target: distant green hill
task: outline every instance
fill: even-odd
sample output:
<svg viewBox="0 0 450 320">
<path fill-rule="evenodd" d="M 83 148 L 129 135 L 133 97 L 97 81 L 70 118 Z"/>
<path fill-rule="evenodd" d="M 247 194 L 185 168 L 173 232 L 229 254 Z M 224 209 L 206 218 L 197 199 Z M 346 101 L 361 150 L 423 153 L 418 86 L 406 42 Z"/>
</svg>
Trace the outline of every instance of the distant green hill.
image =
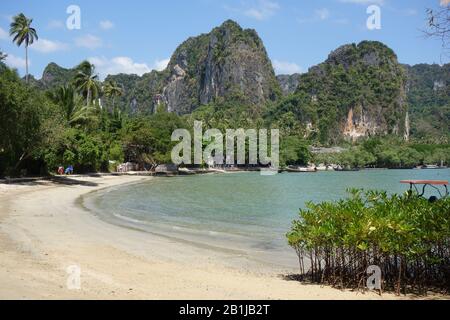
<svg viewBox="0 0 450 320">
<path fill-rule="evenodd" d="M 299 123 L 301 134 L 326 144 L 335 144 L 344 139 L 355 139 L 362 137 L 392 134 L 402 136 L 406 134 L 405 122 L 407 111 L 407 102 L 405 89 L 406 83 L 406 75 L 395 54 L 391 49 L 379 42 L 363 41 L 357 45 L 353 44 L 342 46 L 331 53 L 326 61 L 313 67 L 299 78 L 299 85 L 293 94 L 285 98 L 275 107 L 271 110 L 269 117 L 272 122 L 281 123 L 288 113 Z"/>
<path fill-rule="evenodd" d="M 155 113 L 155 98 L 162 90 L 164 76 L 165 72 L 152 71 L 152 72 L 145 74 L 141 77 L 134 74 L 128 74 L 108 75 L 104 81 L 114 81 L 122 87 L 124 93 L 118 100 L 118 104 L 132 115 L 137 113 L 144 114 Z"/>
<path fill-rule="evenodd" d="M 411 133 L 415 138 L 434 141 L 435 142 L 448 142 L 450 139 L 450 64 L 446 64 L 442 66 L 435 64 L 431 65 L 427 64 L 420 64 L 412 66 L 405 65 L 408 79 L 407 86 L 407 94 L 411 120 Z"/>
<path fill-rule="evenodd" d="M 55 63 L 52 62 L 45 68 L 42 77 L 40 81 L 42 86 L 45 88 L 52 88 L 63 85 L 69 82 L 75 76 L 76 72 L 76 68 L 68 69 L 61 67 Z"/>
</svg>

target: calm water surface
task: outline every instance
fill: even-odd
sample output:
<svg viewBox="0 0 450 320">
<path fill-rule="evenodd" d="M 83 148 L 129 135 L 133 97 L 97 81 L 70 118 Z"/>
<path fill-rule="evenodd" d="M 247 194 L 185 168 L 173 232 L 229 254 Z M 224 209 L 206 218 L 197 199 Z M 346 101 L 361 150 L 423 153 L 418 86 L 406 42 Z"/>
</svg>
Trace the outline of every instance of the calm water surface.
<svg viewBox="0 0 450 320">
<path fill-rule="evenodd" d="M 294 267 L 297 262 L 294 251 L 286 244 L 285 234 L 289 230 L 291 221 L 297 217 L 299 208 L 303 208 L 308 201 L 316 202 L 339 199 L 345 197 L 347 188 L 381 189 L 393 193 L 402 193 L 409 187 L 398 182 L 404 179 L 419 179 L 450 180 L 450 169 L 444 170 L 371 170 L 355 172 L 284 173 L 273 176 L 262 176 L 258 173 L 235 173 L 215 175 L 184 176 L 169 178 L 156 178 L 145 183 L 121 186 L 92 194 L 85 199 L 85 204 L 103 219 L 115 224 L 135 228 L 152 233 L 171 237 L 177 240 L 247 256 L 258 261 L 279 266 Z"/>
</svg>

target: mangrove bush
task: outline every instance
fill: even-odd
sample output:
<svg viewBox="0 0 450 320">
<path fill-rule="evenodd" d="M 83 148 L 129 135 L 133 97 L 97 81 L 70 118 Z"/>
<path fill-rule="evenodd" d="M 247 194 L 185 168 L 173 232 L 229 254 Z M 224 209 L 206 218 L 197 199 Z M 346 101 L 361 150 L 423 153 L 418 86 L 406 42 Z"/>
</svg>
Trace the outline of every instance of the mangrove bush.
<svg viewBox="0 0 450 320">
<path fill-rule="evenodd" d="M 288 242 L 298 253 L 301 277 L 310 281 L 342 288 L 362 289 L 366 287 L 367 268 L 372 265 L 380 267 L 382 274 L 382 290 L 395 290 L 398 294 L 409 291 L 423 294 L 429 289 L 438 289 L 450 292 L 450 197 L 444 198 L 432 203 L 410 192 L 400 195 L 389 195 L 385 192 L 354 190 L 349 190 L 350 197 L 336 202 L 325 202 L 318 204 L 308 203 L 306 209 L 300 210 L 299 219 L 293 221 L 291 230 L 287 235 Z"/>
</svg>

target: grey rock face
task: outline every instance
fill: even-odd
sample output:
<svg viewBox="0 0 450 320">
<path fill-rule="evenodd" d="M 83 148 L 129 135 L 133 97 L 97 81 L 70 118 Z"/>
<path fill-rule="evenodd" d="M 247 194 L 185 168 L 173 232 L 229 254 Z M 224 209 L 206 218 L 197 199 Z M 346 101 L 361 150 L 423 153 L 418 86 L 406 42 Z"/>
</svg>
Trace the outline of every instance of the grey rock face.
<svg viewBox="0 0 450 320">
<path fill-rule="evenodd" d="M 290 75 L 278 75 L 277 78 L 284 96 L 295 92 L 300 82 L 300 77 L 301 75 L 297 73 Z"/>
<path fill-rule="evenodd" d="M 62 85 L 66 84 L 69 80 L 73 78 L 77 72 L 76 69 L 68 69 L 61 67 L 55 63 L 50 63 L 44 70 L 42 77 L 40 80 L 41 84 L 44 88 L 53 88 Z"/>
<path fill-rule="evenodd" d="M 206 34 L 188 40 L 178 47 L 171 59 L 168 67 L 169 73 L 163 89 L 163 95 L 166 101 L 168 110 L 182 114 L 191 112 L 200 105 L 210 103 L 220 99 L 236 99 L 243 103 L 255 105 L 261 105 L 270 100 L 275 100 L 281 93 L 270 61 L 261 40 L 254 30 L 243 30 L 239 25 L 232 21 L 226 21 L 223 25 Z"/>
</svg>

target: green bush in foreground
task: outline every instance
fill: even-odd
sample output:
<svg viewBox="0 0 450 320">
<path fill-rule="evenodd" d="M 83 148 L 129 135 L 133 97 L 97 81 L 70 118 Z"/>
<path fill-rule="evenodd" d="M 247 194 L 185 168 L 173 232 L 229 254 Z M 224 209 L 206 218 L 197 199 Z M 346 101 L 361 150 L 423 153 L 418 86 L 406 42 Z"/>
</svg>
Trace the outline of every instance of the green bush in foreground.
<svg viewBox="0 0 450 320">
<path fill-rule="evenodd" d="M 370 265 L 378 265 L 382 271 L 382 285 L 384 289 L 395 289 L 399 295 L 401 288 L 405 292 L 409 290 L 425 293 L 427 289 L 438 288 L 448 292 L 450 287 L 450 197 L 431 203 L 413 193 L 406 193 L 402 195 L 388 195 L 384 192 L 373 191 L 351 190 L 349 198 L 335 202 L 325 202 L 318 204 L 308 203 L 307 209 L 300 210 L 300 219 L 293 221 L 291 232 L 287 233 L 288 242 L 297 252 L 302 276 L 314 282 L 332 285 L 343 288 L 362 288 L 366 285 L 367 269 Z"/>
</svg>

